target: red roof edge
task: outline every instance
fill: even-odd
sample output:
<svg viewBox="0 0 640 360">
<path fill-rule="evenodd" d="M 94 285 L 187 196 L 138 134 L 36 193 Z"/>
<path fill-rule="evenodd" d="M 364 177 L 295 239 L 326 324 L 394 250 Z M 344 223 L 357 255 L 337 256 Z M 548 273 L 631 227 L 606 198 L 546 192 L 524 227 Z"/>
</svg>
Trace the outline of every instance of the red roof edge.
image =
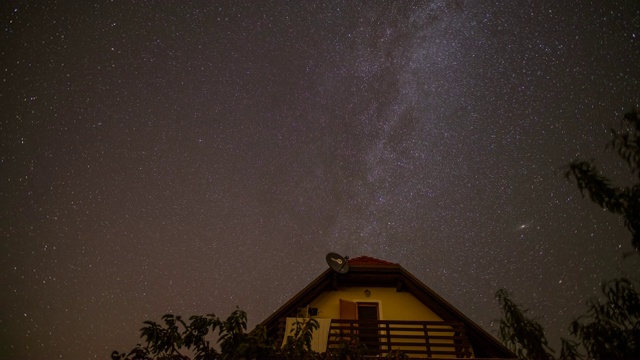
<svg viewBox="0 0 640 360">
<path fill-rule="evenodd" d="M 399 266 L 399 264 L 386 261 L 371 257 L 365 256 L 360 256 L 358 257 L 349 259 L 349 264 L 353 266 L 353 265 L 358 266 L 362 265 L 371 266 Z"/>
</svg>

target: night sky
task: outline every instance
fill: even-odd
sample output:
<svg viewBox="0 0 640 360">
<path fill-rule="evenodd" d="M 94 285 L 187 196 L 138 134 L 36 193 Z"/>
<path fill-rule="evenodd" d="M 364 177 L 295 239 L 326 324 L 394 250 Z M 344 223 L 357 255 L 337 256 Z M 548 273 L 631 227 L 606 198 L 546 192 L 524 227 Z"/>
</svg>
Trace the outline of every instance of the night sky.
<svg viewBox="0 0 640 360">
<path fill-rule="evenodd" d="M 640 104 L 640 3 L 636 0 L 584 1 L 250 1 L 97 1 L 6 1 L 2 3 L 0 155 L 0 359 L 107 359 L 112 350 L 129 351 L 137 342 L 142 321 L 170 312 L 183 315 L 213 313 L 226 317 L 237 305 L 248 312 L 250 327 L 261 321 L 327 268 L 324 257 L 330 250 L 353 257 L 364 255 L 397 262 L 484 328 L 496 335 L 499 310 L 493 293 L 504 286 L 545 325 L 552 340 L 566 334 L 569 322 L 585 310 L 584 300 L 597 293 L 602 280 L 624 275 L 640 278 L 638 256 L 622 257 L 633 248 L 622 220 L 592 205 L 563 175 L 563 166 L 576 158 L 594 159 L 605 172 L 624 181 L 625 166 L 605 150 L 610 128 L 618 125 L 623 113 Z"/>
</svg>

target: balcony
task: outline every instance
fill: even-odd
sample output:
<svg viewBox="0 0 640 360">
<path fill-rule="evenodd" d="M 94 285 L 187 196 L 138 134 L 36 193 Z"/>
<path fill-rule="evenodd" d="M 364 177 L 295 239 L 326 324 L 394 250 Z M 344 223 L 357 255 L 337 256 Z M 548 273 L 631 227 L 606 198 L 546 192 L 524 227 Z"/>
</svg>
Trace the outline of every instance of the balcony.
<svg viewBox="0 0 640 360">
<path fill-rule="evenodd" d="M 355 320 L 331 319 L 328 334 L 326 345 L 327 350 L 336 349 L 341 346 L 359 344 L 364 345 L 363 352 L 369 357 L 384 357 L 391 351 L 400 350 L 412 358 L 473 358 L 473 351 L 462 322 L 433 321 L 381 320 Z M 284 336 L 284 326 L 280 332 Z"/>
</svg>

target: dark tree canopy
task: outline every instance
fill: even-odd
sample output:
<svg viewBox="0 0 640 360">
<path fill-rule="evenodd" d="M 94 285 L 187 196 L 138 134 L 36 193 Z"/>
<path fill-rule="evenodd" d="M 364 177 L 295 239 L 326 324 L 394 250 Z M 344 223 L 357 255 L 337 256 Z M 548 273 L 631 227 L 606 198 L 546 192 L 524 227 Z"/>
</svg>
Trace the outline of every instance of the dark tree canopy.
<svg viewBox="0 0 640 360">
<path fill-rule="evenodd" d="M 625 114 L 620 129 L 612 129 L 612 139 L 607 148 L 616 151 L 619 156 L 628 166 L 631 174 L 637 182 L 633 185 L 624 187 L 612 185 L 612 181 L 607 177 L 601 174 L 593 161 L 586 161 L 578 160 L 571 163 L 566 173 L 567 178 L 575 180 L 578 187 L 583 196 L 588 195 L 591 200 L 607 211 L 624 216 L 625 225 L 632 235 L 632 245 L 637 252 L 640 248 L 640 148 L 638 142 L 640 138 L 640 114 L 637 109 Z"/>
<path fill-rule="evenodd" d="M 266 336 L 264 329 L 257 327 L 250 333 L 246 332 L 247 315 L 244 311 L 237 309 L 225 321 L 212 314 L 191 316 L 188 324 L 179 316 L 168 314 L 163 316 L 164 325 L 159 324 L 152 321 L 144 321 L 145 326 L 140 329 L 140 335 L 145 345 L 139 344 L 128 353 L 112 352 L 111 360 L 190 360 L 186 352 L 193 354 L 193 360 L 236 359 L 245 358 L 249 359 L 258 358 L 269 358 L 275 354 L 275 347 Z M 210 339 L 217 329 L 218 333 L 218 342 L 220 346 L 220 352 L 215 349 Z"/>
<path fill-rule="evenodd" d="M 503 313 L 503 317 L 500 321 L 500 337 L 503 343 L 521 359 L 550 359 L 554 358 L 550 355 L 553 351 L 549 346 L 544 332 L 544 328 L 536 321 L 527 317 L 526 314 L 527 310 L 521 308 L 511 300 L 506 290 L 502 289 L 495 293 Z"/>
<path fill-rule="evenodd" d="M 576 340 L 561 339 L 562 347 L 559 359 L 619 359 L 640 358 L 640 295 L 630 281 L 626 279 L 616 279 L 611 281 L 603 283 L 601 287 L 603 298 L 595 298 L 587 301 L 587 311 L 569 325 L 569 332 Z M 503 316 L 500 322 L 500 339 L 521 359 L 553 359 L 555 351 L 549 346 L 542 326 L 536 320 L 526 316 L 527 309 L 522 309 L 512 300 L 504 289 L 497 291 L 496 296 L 500 304 Z"/>
<path fill-rule="evenodd" d="M 572 323 L 570 327 L 571 334 L 580 340 L 590 358 L 640 358 L 640 296 L 630 281 L 626 279 L 616 279 L 602 284 L 602 292 L 605 300 L 593 299 L 588 302 L 588 309 L 586 313 Z"/>
<path fill-rule="evenodd" d="M 561 339 L 560 359 L 605 359 L 640 358 L 640 295 L 630 280 L 625 278 L 621 278 L 602 283 L 601 289 L 602 296 L 587 301 L 587 311 L 570 324 L 569 331 L 575 340 Z M 609 178 L 603 175 L 591 161 L 575 161 L 569 164 L 565 177 L 576 182 L 579 191 L 605 210 L 623 216 L 625 225 L 632 235 L 632 245 L 637 253 L 640 249 L 640 148 L 638 142 L 640 138 L 640 115 L 636 109 L 624 115 L 620 128 L 612 131 L 612 139 L 607 148 L 615 151 L 627 166 L 636 184 L 628 186 L 614 186 Z M 527 317 L 526 312 L 513 302 L 505 290 L 501 289 L 496 293 L 503 315 L 500 324 L 500 339 L 522 359 L 552 359 L 555 352 L 548 344 L 543 327 L 534 319 Z"/>
<path fill-rule="evenodd" d="M 356 360 L 361 358 L 361 351 L 358 343 L 341 344 L 337 349 L 328 349 L 327 353 L 321 354 L 313 350 L 311 345 L 313 333 L 320 326 L 315 319 L 301 319 L 296 322 L 284 346 L 278 347 L 274 341 L 268 337 L 265 327 L 258 326 L 247 333 L 247 314 L 239 309 L 223 320 L 210 313 L 205 316 L 195 315 L 190 317 L 188 323 L 180 317 L 169 314 L 162 316 L 163 325 L 152 321 L 144 321 L 145 326 L 140 329 L 140 336 L 143 340 L 143 344 L 139 344 L 127 353 L 112 351 L 111 360 L 190 360 L 192 355 L 193 360 L 213 360 L 260 359 L 295 360 L 344 359 Z M 389 353 L 389 358 L 398 359 L 407 358 L 399 350 Z M 217 330 L 219 350 L 214 348 L 211 338 Z"/>
</svg>

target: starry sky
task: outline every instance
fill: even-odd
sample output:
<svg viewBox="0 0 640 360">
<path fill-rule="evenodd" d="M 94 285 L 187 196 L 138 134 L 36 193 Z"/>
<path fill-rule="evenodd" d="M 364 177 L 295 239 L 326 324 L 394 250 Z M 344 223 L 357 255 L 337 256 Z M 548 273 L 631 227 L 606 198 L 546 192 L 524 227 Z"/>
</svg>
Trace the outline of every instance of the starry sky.
<svg viewBox="0 0 640 360">
<path fill-rule="evenodd" d="M 142 321 L 171 313 L 186 315 L 211 313 L 226 317 L 237 305 L 248 312 L 250 327 L 261 321 L 328 267 L 323 259 L 330 250 L 353 257 L 364 255 L 399 263 L 484 328 L 496 335 L 499 311 L 494 292 L 505 287 L 544 324 L 551 339 L 567 334 L 568 323 L 583 311 L 585 299 L 596 294 L 602 280 L 624 275 L 640 278 L 638 257 L 622 256 L 631 250 L 630 236 L 620 219 L 589 203 L 563 175 L 563 166 L 575 159 L 593 159 L 608 174 L 624 182 L 625 166 L 603 149 L 623 113 L 640 104 L 640 3 L 636 0 L 587 1 L 435 0 L 413 1 L 3 1 L 0 53 L 0 246 L 0 359 L 106 359 L 113 350 L 130 350 L 137 342 Z"/>
</svg>

